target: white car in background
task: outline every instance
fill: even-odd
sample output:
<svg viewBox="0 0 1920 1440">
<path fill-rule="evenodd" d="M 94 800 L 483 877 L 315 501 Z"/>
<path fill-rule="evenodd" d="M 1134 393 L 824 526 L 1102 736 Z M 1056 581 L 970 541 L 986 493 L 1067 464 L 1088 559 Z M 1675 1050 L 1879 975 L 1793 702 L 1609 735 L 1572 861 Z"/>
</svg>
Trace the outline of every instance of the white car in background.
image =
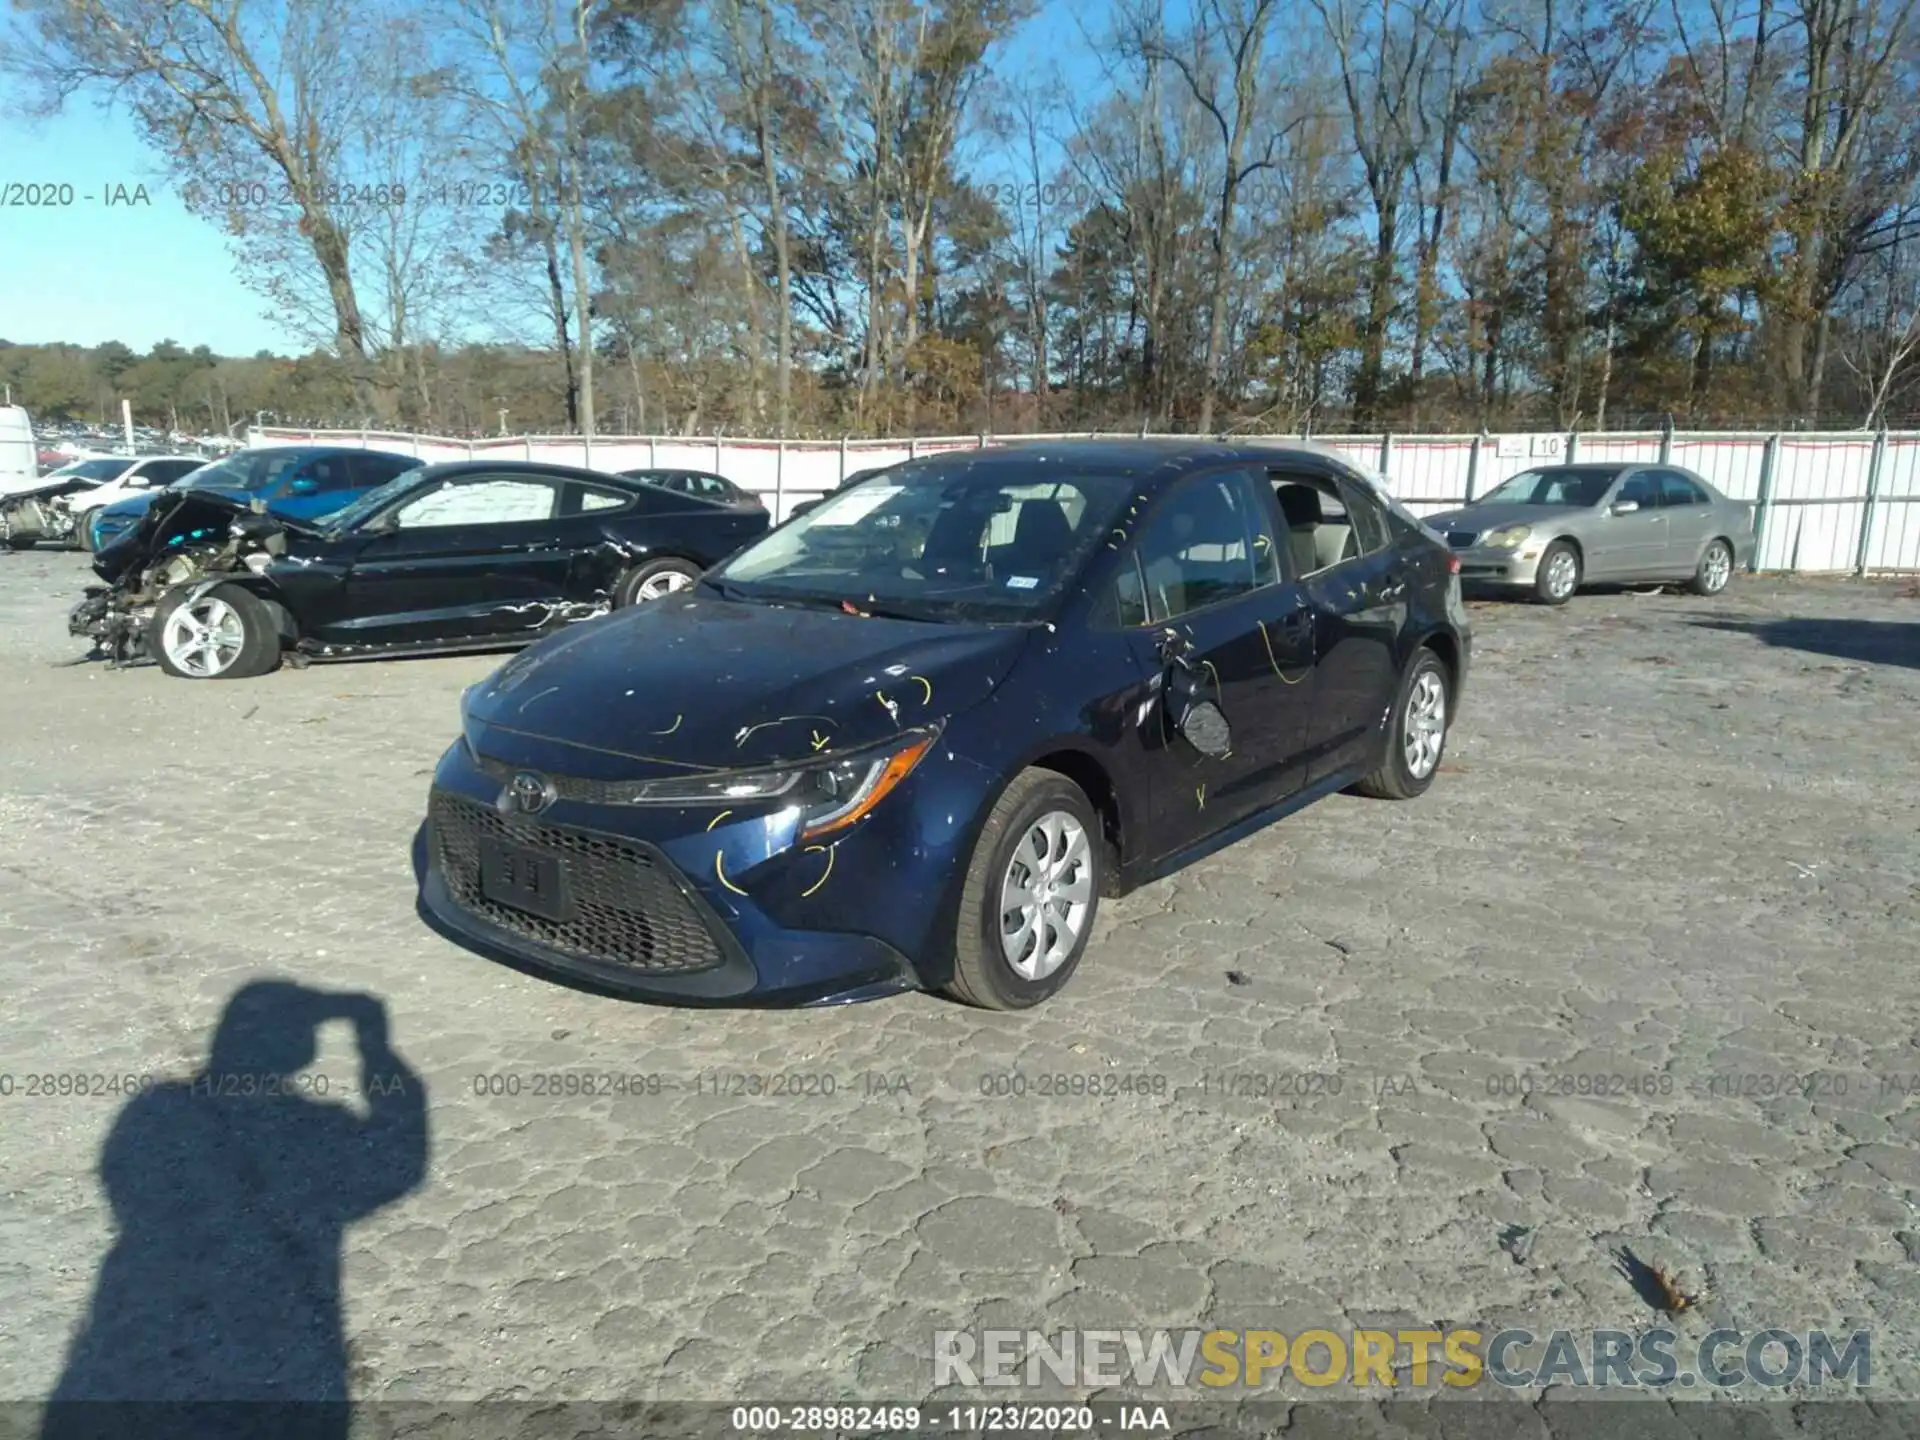
<svg viewBox="0 0 1920 1440">
<path fill-rule="evenodd" d="M 47 474 L 33 490 L 0 497 L 0 534 L 10 548 L 25 549 L 42 540 L 69 542 L 88 548 L 91 518 L 100 508 L 165 486 L 208 463 L 203 457 L 183 455 L 128 456 L 80 459 Z"/>
</svg>

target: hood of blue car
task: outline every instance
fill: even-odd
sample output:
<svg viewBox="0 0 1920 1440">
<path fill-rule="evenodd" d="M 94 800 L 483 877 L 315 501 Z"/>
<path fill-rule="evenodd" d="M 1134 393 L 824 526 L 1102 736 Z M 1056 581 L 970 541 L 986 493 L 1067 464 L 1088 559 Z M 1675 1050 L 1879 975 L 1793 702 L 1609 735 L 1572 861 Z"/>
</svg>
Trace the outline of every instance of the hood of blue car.
<svg viewBox="0 0 1920 1440">
<path fill-rule="evenodd" d="M 523 651 L 467 695 L 467 732 L 484 748 L 489 727 L 579 749 L 579 774 L 640 777 L 687 766 L 722 769 L 781 763 L 881 741 L 901 730 L 954 714 L 986 699 L 1005 677 L 1028 640 L 1028 629 L 867 618 L 832 611 L 726 601 L 698 593 L 665 597 L 584 624 Z"/>
</svg>

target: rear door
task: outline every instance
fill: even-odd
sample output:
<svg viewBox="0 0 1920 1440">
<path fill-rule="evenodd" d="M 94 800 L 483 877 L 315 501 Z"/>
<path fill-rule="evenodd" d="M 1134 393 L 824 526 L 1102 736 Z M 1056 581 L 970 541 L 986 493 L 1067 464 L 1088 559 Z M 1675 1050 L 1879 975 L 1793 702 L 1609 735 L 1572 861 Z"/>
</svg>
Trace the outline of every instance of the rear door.
<svg viewBox="0 0 1920 1440">
<path fill-rule="evenodd" d="M 1657 470 L 1660 513 L 1666 521 L 1666 543 L 1663 567 L 1665 573 L 1674 577 L 1691 576 L 1698 565 L 1700 553 L 1714 525 L 1714 510 L 1706 491 L 1692 478 L 1676 469 Z"/>
<path fill-rule="evenodd" d="M 1161 498 L 1142 524 L 1118 583 L 1118 613 L 1143 673 L 1159 675 L 1163 698 L 1183 670 L 1199 679 L 1198 696 L 1216 704 L 1227 722 L 1227 754 L 1206 756 L 1175 730 L 1165 702 L 1150 768 L 1153 858 L 1185 849 L 1297 790 L 1304 781 L 1315 674 L 1311 612 L 1301 589 L 1282 573 L 1271 495 L 1262 470 L 1242 467 L 1187 477 Z"/>
<path fill-rule="evenodd" d="M 572 552 L 559 543 L 558 511 L 561 481 L 541 474 L 505 471 L 470 473 L 410 494 L 370 520 L 347 578 L 345 611 L 330 638 L 377 644 L 452 642 L 498 637 L 523 637 L 547 627 L 563 604 Z"/>
<path fill-rule="evenodd" d="M 1389 524 L 1377 501 L 1360 485 L 1338 475 L 1276 475 L 1284 483 L 1308 483 L 1321 492 L 1321 518 L 1311 537 L 1316 568 L 1304 577 L 1304 592 L 1313 612 L 1316 671 L 1313 724 L 1307 755 L 1307 784 L 1369 762 L 1384 714 L 1391 704 L 1397 682 L 1396 648 L 1407 614 L 1408 563 L 1393 543 Z M 1288 534 L 1288 552 L 1306 555 L 1309 546 Z"/>
</svg>

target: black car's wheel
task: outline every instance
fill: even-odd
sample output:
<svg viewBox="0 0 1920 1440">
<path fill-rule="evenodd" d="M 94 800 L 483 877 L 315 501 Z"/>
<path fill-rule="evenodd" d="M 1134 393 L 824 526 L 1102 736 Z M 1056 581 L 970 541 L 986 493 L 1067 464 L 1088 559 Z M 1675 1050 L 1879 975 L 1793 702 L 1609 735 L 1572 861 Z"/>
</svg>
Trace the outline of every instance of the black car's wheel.
<svg viewBox="0 0 1920 1440">
<path fill-rule="evenodd" d="M 237 585 L 222 584 L 196 596 L 193 586 L 182 586 L 163 597 L 156 609 L 147 637 L 151 655 L 167 674 L 187 679 L 239 679 L 261 675 L 276 669 L 281 659 L 280 632 L 272 612 L 261 599 Z"/>
<path fill-rule="evenodd" d="M 1538 564 L 1534 589 L 1536 598 L 1542 603 L 1555 606 L 1565 604 L 1578 590 L 1582 575 L 1581 557 L 1576 547 L 1566 540 L 1556 540 L 1547 547 Z"/>
<path fill-rule="evenodd" d="M 1733 570 L 1733 551 L 1724 539 L 1717 538 L 1709 543 L 1702 555 L 1694 575 L 1688 582 L 1688 589 L 1696 595 L 1711 596 L 1720 593 L 1730 581 Z"/>
<path fill-rule="evenodd" d="M 974 847 L 961 898 L 956 937 L 956 969 L 949 993 L 968 1003 L 995 1010 L 1023 1009 L 1038 1004 L 1062 988 L 1078 966 L 1093 928 L 1104 876 L 1105 850 L 1100 822 L 1081 788 L 1055 772 L 1031 768 L 1016 776 L 996 803 Z"/>
<path fill-rule="evenodd" d="M 627 572 L 617 584 L 614 595 L 614 606 L 623 607 L 662 597 L 691 587 L 702 572 L 698 566 L 684 559 L 665 558 L 648 562 Z"/>
<path fill-rule="evenodd" d="M 1355 787 L 1362 794 L 1375 798 L 1403 800 L 1419 797 L 1430 785 L 1443 758 L 1450 715 L 1451 688 L 1447 668 L 1433 651 L 1422 647 L 1406 668 L 1395 699 L 1382 764 Z"/>
</svg>

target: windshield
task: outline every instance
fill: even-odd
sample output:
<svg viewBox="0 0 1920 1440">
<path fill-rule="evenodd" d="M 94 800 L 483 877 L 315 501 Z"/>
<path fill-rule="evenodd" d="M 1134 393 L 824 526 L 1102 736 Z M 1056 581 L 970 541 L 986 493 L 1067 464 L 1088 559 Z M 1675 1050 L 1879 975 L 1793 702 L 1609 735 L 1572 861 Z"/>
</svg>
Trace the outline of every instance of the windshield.
<svg viewBox="0 0 1920 1440">
<path fill-rule="evenodd" d="M 117 478 L 134 463 L 131 459 L 94 459 L 70 463 L 52 472 L 47 478 L 79 478 L 105 483 Z"/>
<path fill-rule="evenodd" d="M 421 473 L 419 469 L 409 469 L 324 517 L 324 528 L 331 533 L 340 533 L 352 528 L 374 513 L 390 504 L 419 483 Z"/>
<path fill-rule="evenodd" d="M 274 488 L 309 457 L 305 452 L 266 452 L 240 454 L 200 467 L 170 484 L 168 489 L 227 489 L 258 493 Z"/>
<path fill-rule="evenodd" d="M 740 553 L 713 577 L 728 598 L 822 603 L 914 618 L 1018 622 L 1039 617 L 1116 522 L 1131 490 L 1130 481 L 1110 476 L 1069 474 L 1037 479 L 995 464 L 989 473 L 930 461 L 903 465 L 837 493 Z"/>
<path fill-rule="evenodd" d="M 1475 504 L 1513 504 L 1591 507 L 1598 505 L 1620 473 L 1617 469 L 1588 469 L 1560 466 L 1525 471 L 1512 477 L 1479 499 Z"/>
</svg>

